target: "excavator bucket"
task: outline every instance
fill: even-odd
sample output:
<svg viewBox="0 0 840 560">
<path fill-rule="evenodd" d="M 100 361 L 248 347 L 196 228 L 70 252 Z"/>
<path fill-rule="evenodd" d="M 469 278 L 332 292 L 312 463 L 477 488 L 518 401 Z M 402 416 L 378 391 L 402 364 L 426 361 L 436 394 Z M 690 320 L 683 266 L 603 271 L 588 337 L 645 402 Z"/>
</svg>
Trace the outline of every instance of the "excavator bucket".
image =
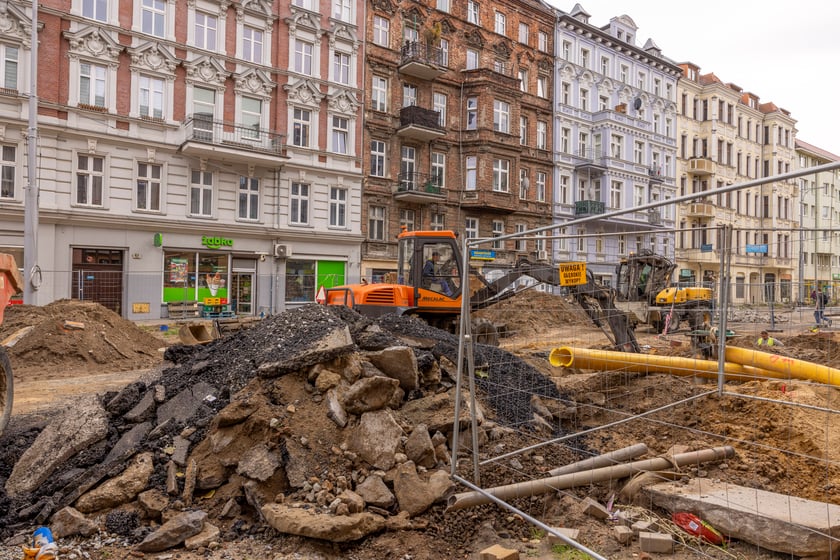
<svg viewBox="0 0 840 560">
<path fill-rule="evenodd" d="M 204 324 L 198 323 L 189 323 L 181 326 L 179 330 L 179 339 L 183 344 L 188 345 L 206 344 L 217 338 L 214 334 L 211 328 Z"/>
</svg>

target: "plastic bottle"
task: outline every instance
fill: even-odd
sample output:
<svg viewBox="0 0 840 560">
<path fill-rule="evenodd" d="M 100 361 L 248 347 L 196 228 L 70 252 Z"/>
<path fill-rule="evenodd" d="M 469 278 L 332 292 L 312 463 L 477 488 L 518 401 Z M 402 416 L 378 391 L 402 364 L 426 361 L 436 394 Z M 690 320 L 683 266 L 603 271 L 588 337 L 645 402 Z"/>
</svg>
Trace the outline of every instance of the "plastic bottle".
<svg viewBox="0 0 840 560">
<path fill-rule="evenodd" d="M 39 550 L 34 560 L 55 560 L 58 555 L 58 546 L 53 537 L 51 530 L 47 527 L 40 527 L 33 533 L 33 547 Z"/>
</svg>

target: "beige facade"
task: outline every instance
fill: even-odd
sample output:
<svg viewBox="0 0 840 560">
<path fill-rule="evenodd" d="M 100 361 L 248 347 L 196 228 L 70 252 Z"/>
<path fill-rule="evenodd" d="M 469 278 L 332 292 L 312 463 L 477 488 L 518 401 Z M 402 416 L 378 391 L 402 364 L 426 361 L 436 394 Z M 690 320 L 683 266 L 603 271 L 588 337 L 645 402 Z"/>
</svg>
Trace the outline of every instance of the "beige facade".
<svg viewBox="0 0 840 560">
<path fill-rule="evenodd" d="M 840 295 L 840 234 L 837 230 L 840 225 L 840 171 L 834 170 L 804 176 L 797 179 L 799 192 L 798 219 L 801 226 L 796 237 L 798 264 L 796 275 L 798 289 L 796 293 L 798 301 L 809 302 L 812 290 L 817 289 L 828 293 L 833 301 Z M 840 157 L 817 147 L 797 139 L 796 144 L 797 169 L 803 169 L 834 162 L 840 161 Z"/>
<path fill-rule="evenodd" d="M 732 225 L 730 281 L 733 288 L 729 300 L 736 304 L 761 304 L 769 301 L 784 302 L 794 299 L 793 280 L 796 267 L 794 229 L 798 224 L 795 181 L 769 181 L 726 193 L 715 193 L 716 189 L 730 185 L 751 182 L 793 171 L 795 163 L 795 121 L 788 112 L 771 103 L 761 103 L 759 97 L 731 83 L 724 83 L 712 73 L 702 75 L 698 66 L 685 62 L 679 86 L 679 146 L 677 175 L 680 196 L 705 192 L 703 197 L 679 205 L 676 237 L 678 280 L 685 283 L 714 283 L 719 276 L 722 246 L 722 225 Z"/>
</svg>

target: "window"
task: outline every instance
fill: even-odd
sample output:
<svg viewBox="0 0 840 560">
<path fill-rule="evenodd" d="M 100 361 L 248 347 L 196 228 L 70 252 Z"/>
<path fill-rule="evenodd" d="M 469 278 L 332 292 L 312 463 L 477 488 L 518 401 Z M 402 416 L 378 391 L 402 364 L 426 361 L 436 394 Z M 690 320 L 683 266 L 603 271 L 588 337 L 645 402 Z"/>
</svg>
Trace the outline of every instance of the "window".
<svg viewBox="0 0 840 560">
<path fill-rule="evenodd" d="M 561 103 L 568 105 L 571 103 L 571 85 L 567 82 L 563 82 L 561 85 Z"/>
<path fill-rule="evenodd" d="M 214 131 L 213 131 L 215 116 L 215 99 L 216 93 L 213 89 L 198 87 L 193 87 L 193 134 L 195 138 L 205 140 L 212 140 Z"/>
<path fill-rule="evenodd" d="M 410 209 L 400 209 L 399 215 L 400 213 L 399 224 L 401 229 L 404 227 L 406 231 L 413 231 L 416 229 L 415 224 L 415 214 L 414 210 Z"/>
<path fill-rule="evenodd" d="M 0 87 L 12 90 L 17 90 L 18 80 L 18 66 L 19 50 L 15 47 L 0 43 L 0 71 Z"/>
<path fill-rule="evenodd" d="M 387 104 L 388 82 L 386 78 L 379 76 L 373 76 L 372 81 L 371 101 L 373 110 L 383 112 L 387 112 Z"/>
<path fill-rule="evenodd" d="M 571 42 L 567 41 L 563 41 L 562 46 L 562 58 L 567 61 L 569 61 L 571 57 Z"/>
<path fill-rule="evenodd" d="M 523 22 L 519 22 L 519 37 L 518 39 L 520 43 L 528 45 L 529 39 L 529 26 Z"/>
<path fill-rule="evenodd" d="M 509 120 L 510 114 L 510 105 L 504 101 L 494 100 L 494 130 L 498 132 L 509 133 L 510 131 L 510 124 Z"/>
<path fill-rule="evenodd" d="M 520 145 L 527 145 L 528 121 L 527 117 L 521 116 L 520 119 Z"/>
<path fill-rule="evenodd" d="M 536 172 L 536 190 L 535 197 L 538 202 L 545 202 L 546 198 L 547 174 L 544 172 Z"/>
<path fill-rule="evenodd" d="M 417 104 L 417 87 L 412 84 L 403 84 L 403 107 L 416 106 Z"/>
<path fill-rule="evenodd" d="M 493 191 L 498 192 L 509 192 L 509 161 L 504 159 L 494 159 L 493 168 Z"/>
<path fill-rule="evenodd" d="M 465 220 L 465 237 L 468 239 L 474 239 L 478 238 L 479 232 L 479 223 L 477 218 L 466 217 Z"/>
<path fill-rule="evenodd" d="M 312 75 L 313 44 L 296 38 L 295 43 L 295 51 L 294 66 L 293 68 L 295 72 L 307 75 Z"/>
<path fill-rule="evenodd" d="M 493 62 L 493 67 L 495 72 L 507 75 L 508 73 L 508 62 L 496 58 Z"/>
<path fill-rule="evenodd" d="M 515 247 L 515 251 L 522 252 L 527 252 L 527 241 L 524 239 L 516 238 L 514 242 Z M 514 230 L 517 235 L 522 235 L 526 230 L 526 225 L 520 223 L 514 225 Z"/>
<path fill-rule="evenodd" d="M 350 84 L 350 54 L 339 52 L 335 52 L 333 59 L 333 67 L 334 81 L 344 84 Z"/>
<path fill-rule="evenodd" d="M 610 59 L 607 57 L 601 57 L 601 66 L 600 70 L 602 75 L 607 76 L 609 76 L 610 64 Z"/>
<path fill-rule="evenodd" d="M 547 150 L 547 122 L 543 121 L 537 121 L 537 148 L 543 150 Z"/>
<path fill-rule="evenodd" d="M 82 61 L 79 66 L 80 70 L 80 77 L 79 104 L 104 108 L 106 105 L 105 94 L 106 96 L 106 73 L 107 69 L 103 66 L 96 65 Z"/>
<path fill-rule="evenodd" d="M 262 63 L 263 59 L 263 43 L 264 41 L 263 32 L 253 27 L 245 26 L 243 28 L 242 58 L 247 61 L 255 63 Z M 308 74 L 311 72 L 304 72 L 297 68 L 297 57 L 295 71 Z M 311 45 L 309 45 L 310 49 L 309 69 L 311 70 Z M 296 58 L 298 53 L 296 49 Z"/>
<path fill-rule="evenodd" d="M 16 193 L 15 183 L 17 163 L 16 160 L 16 146 L 2 145 L 0 148 L 0 197 L 5 198 L 14 198 Z"/>
<path fill-rule="evenodd" d="M 445 128 L 447 123 L 447 103 L 448 99 L 446 94 L 434 92 L 433 97 L 433 110 L 437 112 L 439 116 L 438 123 L 440 126 Z"/>
<path fill-rule="evenodd" d="M 162 165 L 138 162 L 137 171 L 136 196 L 136 206 L 138 210 L 149 211 L 155 212 L 160 211 L 161 191 Z"/>
<path fill-rule="evenodd" d="M 544 76 L 539 76 L 537 79 L 537 96 L 543 98 L 547 98 L 548 94 L 547 78 Z"/>
<path fill-rule="evenodd" d="M 448 12 L 450 11 L 450 0 L 437 0 L 436 5 L 436 7 L 439 11 Z"/>
<path fill-rule="evenodd" d="M 610 208 L 618 209 L 622 208 L 622 183 L 619 181 L 611 181 L 610 190 Z"/>
<path fill-rule="evenodd" d="M 240 176 L 238 199 L 238 218 L 245 220 L 257 220 L 259 217 L 259 198 L 260 194 L 259 179 L 252 177 Z"/>
<path fill-rule="evenodd" d="M 309 147 L 310 141 L 311 111 L 299 108 L 295 108 L 293 111 L 293 126 L 292 145 L 300 147 Z"/>
<path fill-rule="evenodd" d="M 430 228 L 433 231 L 441 231 L 445 229 L 445 214 L 441 213 L 431 213 Z"/>
<path fill-rule="evenodd" d="M 548 52 L 548 33 L 542 31 L 538 32 L 538 49 L 543 52 Z"/>
<path fill-rule="evenodd" d="M 520 82 L 520 91 L 527 93 L 528 91 L 528 71 L 525 69 L 521 69 L 518 71 L 518 75 Z"/>
<path fill-rule="evenodd" d="M 373 42 L 378 45 L 388 47 L 389 45 L 389 39 L 390 21 L 382 16 L 374 15 L 373 34 Z"/>
<path fill-rule="evenodd" d="M 332 116 L 332 152 L 343 154 L 348 154 L 349 121 L 348 118 L 337 116 Z"/>
<path fill-rule="evenodd" d="M 497 11 L 495 13 L 495 27 L 494 29 L 497 34 L 505 35 L 506 31 L 506 17 L 504 13 Z"/>
<path fill-rule="evenodd" d="M 140 117 L 160 119 L 164 118 L 164 110 L 163 106 L 164 92 L 164 80 L 148 76 L 140 76 L 140 92 L 139 101 Z"/>
<path fill-rule="evenodd" d="M 379 240 L 381 241 L 385 239 L 385 207 L 379 206 L 369 206 L 368 229 L 368 238 L 372 240 Z"/>
<path fill-rule="evenodd" d="M 445 182 L 445 154 L 441 152 L 431 152 L 431 179 L 434 185 L 438 187 L 444 186 Z"/>
<path fill-rule="evenodd" d="M 333 14 L 335 18 L 341 21 L 348 22 L 352 22 L 352 0 L 333 0 Z"/>
<path fill-rule="evenodd" d="M 370 147 L 370 157 L 371 161 L 370 166 L 370 173 L 372 176 L 385 177 L 385 142 L 377 140 L 371 140 Z"/>
<path fill-rule="evenodd" d="M 627 83 L 628 78 L 629 68 L 627 65 L 621 65 L 620 68 L 620 74 L 619 78 L 621 82 L 626 83 Z"/>
<path fill-rule="evenodd" d="M 570 180 L 568 176 L 562 175 L 564 176 L 560 176 L 560 183 L 558 191 L 559 200 L 557 202 L 564 204 L 569 204 L 569 188 Z"/>
<path fill-rule="evenodd" d="M 610 147 L 611 151 L 611 157 L 618 159 L 622 159 L 622 148 L 623 138 L 619 135 L 612 134 L 611 137 L 611 143 Z"/>
<path fill-rule="evenodd" d="M 194 41 L 197 48 L 205 49 L 215 51 L 216 49 L 217 21 L 216 17 L 196 10 L 195 14 L 194 33 L 195 36 Z"/>
<path fill-rule="evenodd" d="M 211 172 L 207 171 L 192 170 L 191 175 L 190 198 L 190 214 L 196 216 L 211 217 L 213 208 L 213 176 Z"/>
<path fill-rule="evenodd" d="M 560 149 L 561 153 L 570 153 L 570 143 L 571 129 L 567 128 L 562 128 L 560 132 Z"/>
<path fill-rule="evenodd" d="M 661 95 L 661 79 L 659 78 L 654 78 L 653 81 L 654 86 L 653 87 L 653 91 L 654 95 L 659 96 Z"/>
<path fill-rule="evenodd" d="M 584 111 L 588 111 L 588 106 L 589 90 L 587 89 L 581 88 L 579 92 L 580 100 L 580 108 Z"/>
<path fill-rule="evenodd" d="M 608 108 L 609 101 L 607 96 L 599 96 L 598 110 L 601 111 L 607 110 Z"/>
<path fill-rule="evenodd" d="M 335 187 L 331 187 L 330 192 L 329 221 L 329 225 L 333 227 L 339 227 L 344 228 L 347 224 L 346 220 L 347 214 L 347 189 Z"/>
<path fill-rule="evenodd" d="M 102 22 L 107 22 L 107 10 L 108 4 L 107 0 L 83 0 L 82 5 L 82 13 L 83 17 L 96 20 Z"/>
<path fill-rule="evenodd" d="M 465 163 L 466 171 L 465 190 L 475 191 L 477 187 L 477 156 L 467 156 Z"/>
<path fill-rule="evenodd" d="M 467 97 L 466 109 L 467 113 L 466 118 L 466 130 L 475 130 L 477 127 L 478 101 L 476 97 Z"/>
<path fill-rule="evenodd" d="M 290 196 L 289 220 L 291 224 L 303 225 L 308 224 L 309 216 L 309 185 L 304 183 L 292 182 Z"/>
<path fill-rule="evenodd" d="M 644 143 L 640 141 L 634 141 L 634 159 L 635 163 L 639 164 L 643 164 L 644 147 Z"/>
<path fill-rule="evenodd" d="M 439 62 L 443 66 L 448 66 L 449 60 L 449 40 L 441 38 L 438 45 L 440 56 Z"/>
<path fill-rule="evenodd" d="M 163 38 L 165 35 L 165 30 L 166 0 L 142 0 L 141 9 L 141 32 Z"/>
<path fill-rule="evenodd" d="M 474 24 L 479 25 L 479 4 L 473 0 L 469 0 L 467 7 L 467 18 L 468 22 Z"/>
<path fill-rule="evenodd" d="M 300 302 L 309 302 L 314 301 L 316 284 L 316 265 L 315 261 L 307 260 L 288 260 L 286 264 L 285 287 L 285 297 L 286 301 Z"/>
<path fill-rule="evenodd" d="M 243 96 L 241 100 L 241 111 L 242 137 L 246 139 L 255 140 L 260 138 L 262 114 L 262 100 L 255 98 Z"/>
<path fill-rule="evenodd" d="M 588 49 L 581 49 L 580 54 L 580 65 L 585 68 L 588 68 L 589 64 L 590 52 Z"/>
<path fill-rule="evenodd" d="M 530 181 L 528 175 L 528 170 L 524 168 L 520 168 L 519 185 L 519 199 L 527 199 L 527 193 L 530 185 Z"/>
<path fill-rule="evenodd" d="M 504 235 L 504 222 L 499 220 L 492 220 L 492 237 L 496 238 Z M 492 249 L 503 249 L 503 241 L 492 241 Z"/>
<path fill-rule="evenodd" d="M 466 70 L 477 69 L 479 66 L 479 54 L 477 50 L 471 49 L 467 49 L 466 54 Z"/>
</svg>

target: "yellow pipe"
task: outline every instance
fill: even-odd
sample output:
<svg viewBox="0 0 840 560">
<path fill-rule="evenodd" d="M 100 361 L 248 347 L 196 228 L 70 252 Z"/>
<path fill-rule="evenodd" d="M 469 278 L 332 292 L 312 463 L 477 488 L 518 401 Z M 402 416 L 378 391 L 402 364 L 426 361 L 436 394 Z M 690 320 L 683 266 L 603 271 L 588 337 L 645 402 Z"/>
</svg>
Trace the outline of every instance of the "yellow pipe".
<svg viewBox="0 0 840 560">
<path fill-rule="evenodd" d="M 552 350 L 549 357 L 550 364 L 557 367 L 575 367 L 584 369 L 607 370 L 619 370 L 646 373 L 667 373 L 680 376 L 697 376 L 715 379 L 718 375 L 718 361 L 650 354 L 641 354 L 593 349 L 566 347 L 560 347 Z M 766 377 L 786 379 L 790 378 L 789 373 L 760 368 L 744 364 L 727 361 L 724 365 L 724 376 L 729 379 L 738 379 L 760 377 Z"/>
<path fill-rule="evenodd" d="M 840 386 L 840 370 L 823 365 L 776 354 L 763 352 L 753 349 L 737 347 L 726 347 L 725 354 L 727 362 L 732 362 L 740 364 L 748 364 L 764 370 L 777 373 L 781 378 L 810 380 L 835 386 Z"/>
</svg>

